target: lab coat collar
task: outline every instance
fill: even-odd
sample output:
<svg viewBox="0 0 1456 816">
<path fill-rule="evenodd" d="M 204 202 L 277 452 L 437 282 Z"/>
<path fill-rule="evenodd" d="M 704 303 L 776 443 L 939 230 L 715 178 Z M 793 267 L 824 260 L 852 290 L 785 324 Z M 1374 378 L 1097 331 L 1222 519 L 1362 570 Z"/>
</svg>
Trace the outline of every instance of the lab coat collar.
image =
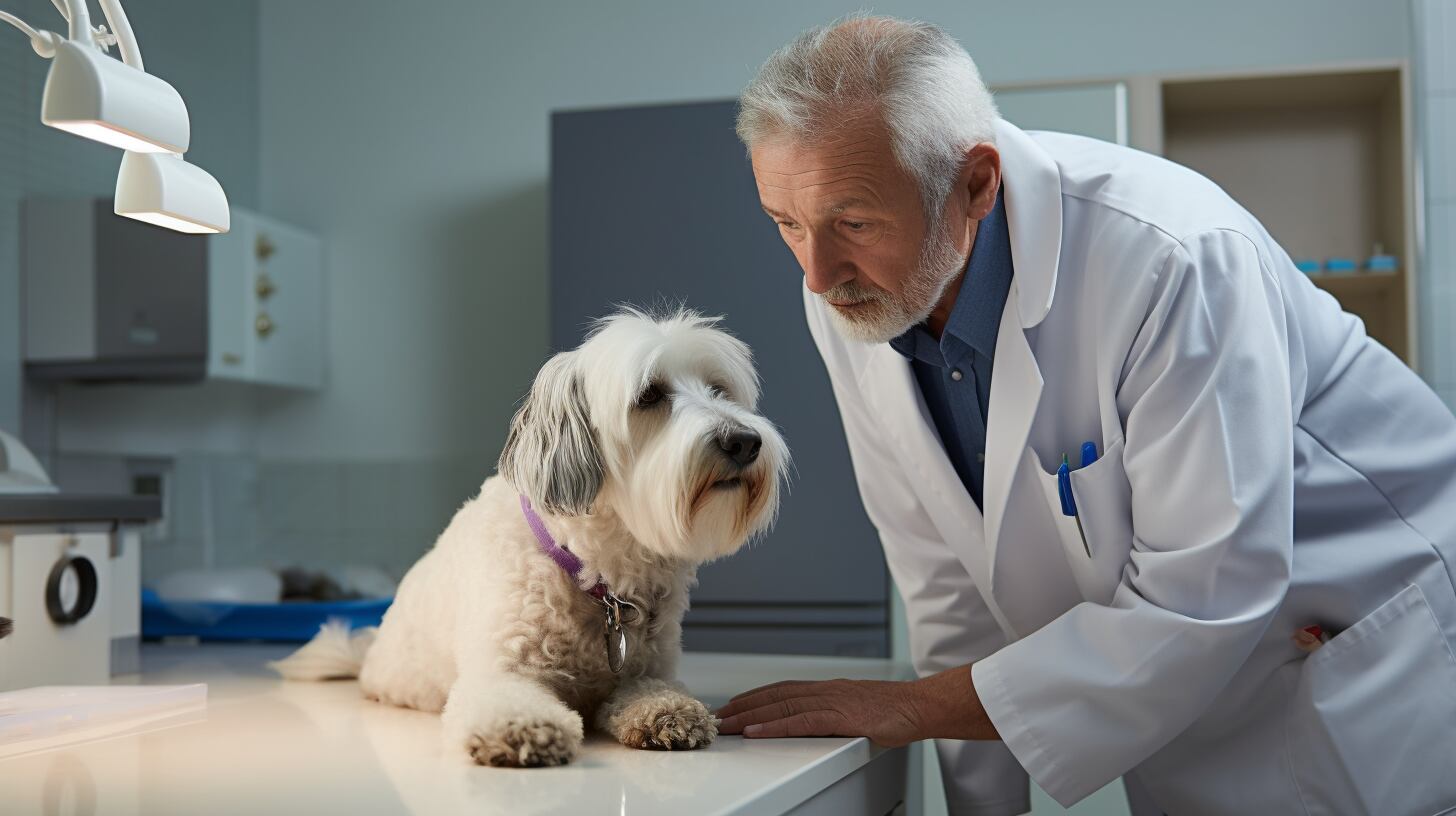
<svg viewBox="0 0 1456 816">
<path fill-rule="evenodd" d="M 999 118 L 996 123 L 996 146 L 1001 157 L 1004 199 L 1014 270 L 1013 289 L 1017 296 L 1019 321 L 1022 328 L 1031 328 L 1039 324 L 1050 310 L 1057 279 L 1062 230 L 1061 177 L 1055 161 L 1023 131 Z M 998 345 L 997 366 L 1001 362 Z"/>
</svg>

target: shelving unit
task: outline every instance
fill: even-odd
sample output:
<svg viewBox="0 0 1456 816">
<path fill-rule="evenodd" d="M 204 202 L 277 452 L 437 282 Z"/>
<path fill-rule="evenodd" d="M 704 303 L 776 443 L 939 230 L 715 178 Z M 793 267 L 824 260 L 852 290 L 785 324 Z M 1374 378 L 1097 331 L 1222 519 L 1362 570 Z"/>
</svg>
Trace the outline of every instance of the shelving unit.
<svg viewBox="0 0 1456 816">
<path fill-rule="evenodd" d="M 1162 154 L 1210 177 L 1253 213 L 1293 258 L 1343 257 L 1364 260 L 1378 245 L 1407 263 L 1413 252 L 1411 175 L 1409 171 L 1407 82 L 1403 65 L 1390 65 L 1277 74 L 1161 79 Z M 1412 365 L 1415 345 L 1412 280 L 1404 267 L 1395 271 L 1311 274 L 1312 281 L 1339 299 L 1344 309 L 1363 318 L 1368 333 Z"/>
<path fill-rule="evenodd" d="M 1006 119 L 1024 127 L 1066 131 L 1124 143 L 1191 167 L 1216 182 L 1259 219 L 1292 258 L 1321 260 L 1337 256 L 1363 262 L 1378 247 L 1398 257 L 1401 267 L 1393 271 L 1311 274 L 1310 280 L 1336 297 L 1344 309 L 1361 317 L 1370 335 L 1415 367 L 1416 328 L 1414 196 L 1409 79 L 1405 62 L 1389 62 L 1310 67 L 1302 70 L 1213 74 L 1114 76 L 996 86 L 993 91 Z"/>
</svg>

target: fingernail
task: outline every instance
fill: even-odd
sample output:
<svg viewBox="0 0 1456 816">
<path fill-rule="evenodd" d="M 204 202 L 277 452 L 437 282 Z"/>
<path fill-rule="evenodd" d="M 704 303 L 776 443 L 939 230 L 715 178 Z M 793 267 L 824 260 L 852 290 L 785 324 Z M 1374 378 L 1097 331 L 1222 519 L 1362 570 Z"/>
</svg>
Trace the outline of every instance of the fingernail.
<svg viewBox="0 0 1456 816">
<path fill-rule="evenodd" d="M 746 737 L 751 737 L 756 736 L 761 729 L 761 725 L 749 725 L 743 729 L 742 734 Z"/>
</svg>

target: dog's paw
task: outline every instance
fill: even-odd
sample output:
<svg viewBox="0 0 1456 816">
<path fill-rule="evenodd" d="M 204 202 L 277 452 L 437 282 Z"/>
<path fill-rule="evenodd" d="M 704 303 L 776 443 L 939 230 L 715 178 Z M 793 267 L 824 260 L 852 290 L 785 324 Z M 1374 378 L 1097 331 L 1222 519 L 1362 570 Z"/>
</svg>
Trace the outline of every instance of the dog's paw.
<svg viewBox="0 0 1456 816">
<path fill-rule="evenodd" d="M 700 748 L 709 745 L 717 734 L 718 721 L 701 702 L 685 695 L 667 694 L 636 701 L 617 714 L 611 724 L 612 733 L 621 743 L 630 747 L 654 750 L 682 750 Z"/>
<path fill-rule="evenodd" d="M 473 732 L 466 741 L 467 750 L 477 764 L 500 767 L 538 767 L 562 765 L 573 759 L 583 739 L 579 722 L 574 729 L 570 723 L 563 724 L 546 720 L 523 720 L 511 720 L 492 732 Z"/>
</svg>

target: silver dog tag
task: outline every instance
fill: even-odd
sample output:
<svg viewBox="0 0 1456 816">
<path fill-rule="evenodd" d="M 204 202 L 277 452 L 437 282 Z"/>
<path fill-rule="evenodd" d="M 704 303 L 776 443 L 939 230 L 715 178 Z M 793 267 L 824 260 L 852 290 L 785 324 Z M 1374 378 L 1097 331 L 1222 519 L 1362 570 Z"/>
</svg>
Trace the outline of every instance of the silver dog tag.
<svg viewBox="0 0 1456 816">
<path fill-rule="evenodd" d="M 625 663 L 627 654 L 627 638 L 622 626 L 620 603 L 616 597 L 609 594 L 603 599 L 607 610 L 604 631 L 604 637 L 608 666 L 614 675 L 620 672 Z"/>
</svg>

